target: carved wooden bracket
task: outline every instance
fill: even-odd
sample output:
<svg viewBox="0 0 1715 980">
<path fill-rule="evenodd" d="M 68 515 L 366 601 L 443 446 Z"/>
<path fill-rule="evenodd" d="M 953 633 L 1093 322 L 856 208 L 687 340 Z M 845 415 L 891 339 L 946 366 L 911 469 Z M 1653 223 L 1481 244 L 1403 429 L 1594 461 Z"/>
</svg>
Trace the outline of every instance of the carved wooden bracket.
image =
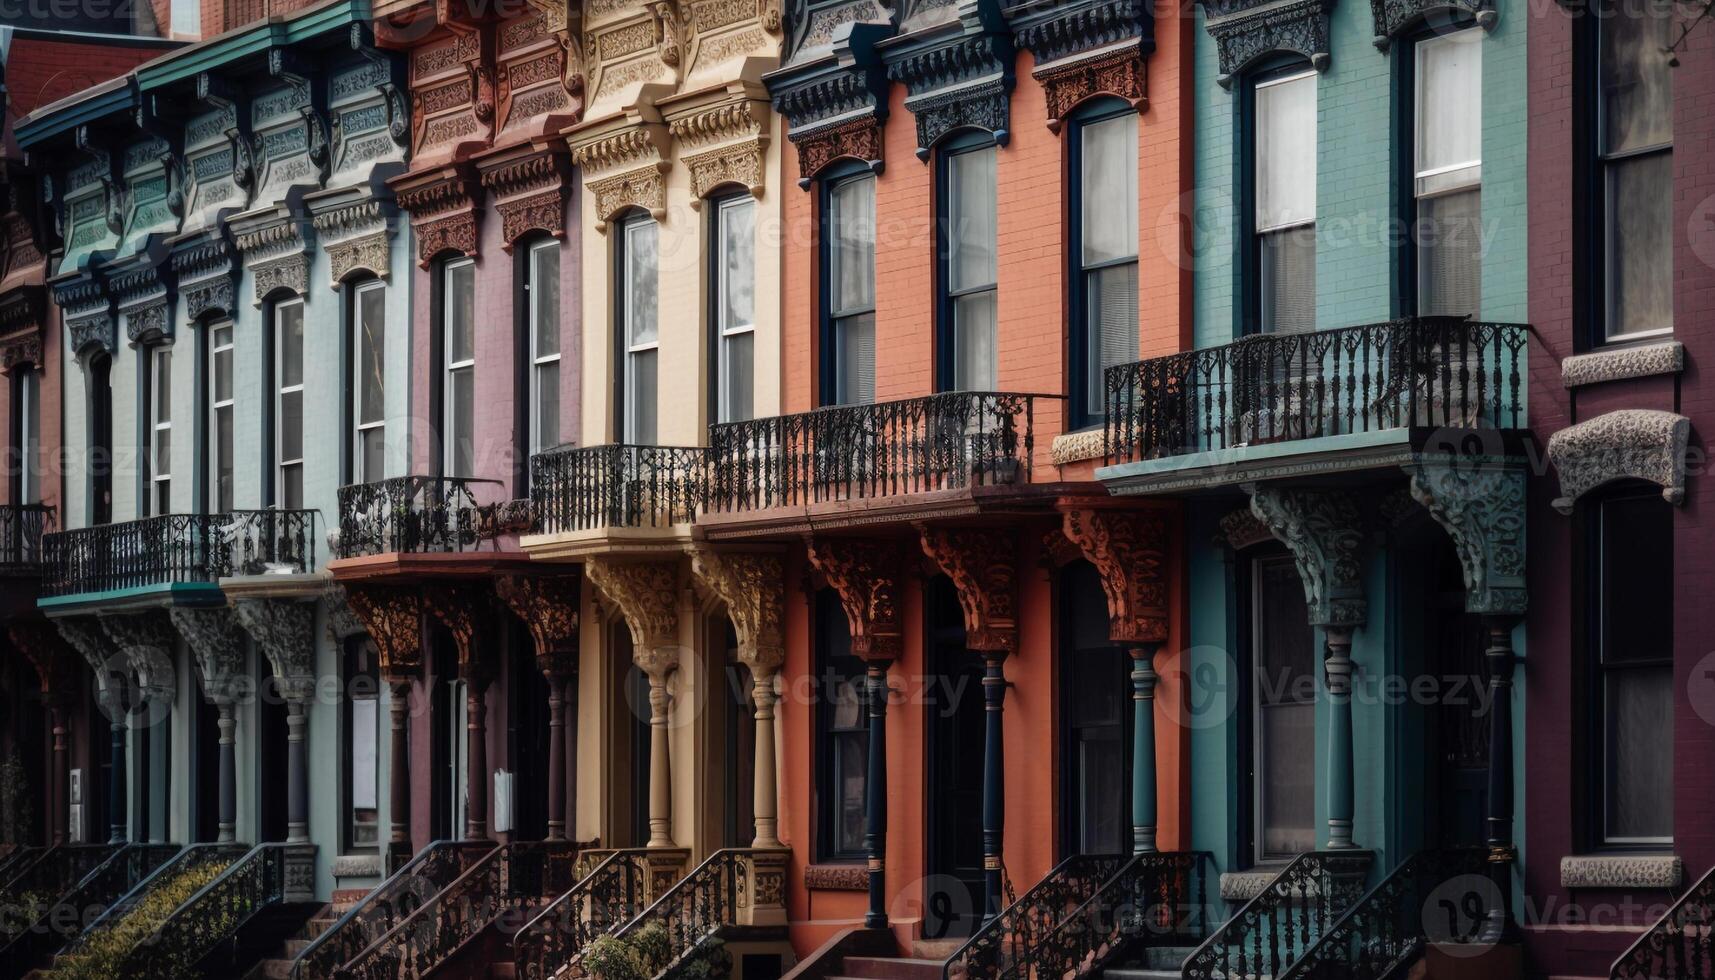
<svg viewBox="0 0 1715 980">
<path fill-rule="evenodd" d="M 1347 629 L 1364 625 L 1367 613 L 1362 564 L 1364 525 L 1361 513 L 1350 493 L 1296 489 L 1270 485 L 1247 484 L 1252 511 L 1292 553 L 1305 590 L 1311 625 Z"/>
<path fill-rule="evenodd" d="M 176 700 L 176 672 L 174 666 L 174 653 L 177 640 L 176 634 L 164 612 L 153 611 L 100 616 L 99 622 L 128 665 L 138 684 L 141 705 L 170 705 Z"/>
<path fill-rule="evenodd" d="M 420 673 L 423 663 L 422 632 L 422 600 L 416 590 L 399 586 L 361 585 L 352 584 L 345 587 L 348 604 L 353 612 L 364 625 L 377 650 L 379 667 L 385 676 L 392 678 Z"/>
<path fill-rule="evenodd" d="M 1525 550 L 1526 540 L 1525 472 L 1519 465 L 1492 458 L 1456 458 L 1446 454 L 1421 454 L 1408 467 L 1411 494 L 1451 536 L 1461 563 L 1468 612 L 1490 615 L 1522 615 L 1526 610 Z"/>
<path fill-rule="evenodd" d="M 106 635 L 94 617 L 57 619 L 53 624 L 67 644 L 80 654 L 94 677 L 98 699 L 103 709 L 114 719 L 123 714 L 123 699 L 127 685 L 125 679 L 128 669 L 123 660 L 112 648 Z"/>
<path fill-rule="evenodd" d="M 1090 507 L 1068 507 L 1063 510 L 1063 534 L 1075 544 L 1100 575 L 1109 611 L 1110 637 L 1115 643 L 1129 646 L 1166 643 L 1169 635 L 1169 583 L 1167 572 L 1169 534 L 1165 516 L 1157 511 Z"/>
<path fill-rule="evenodd" d="M 705 547 L 693 551 L 693 571 L 708 588 L 725 603 L 738 638 L 740 660 L 759 675 L 772 674 L 786 659 L 783 627 L 785 591 L 782 563 L 779 554 L 768 552 L 717 552 Z"/>
<path fill-rule="evenodd" d="M 283 695 L 294 701 L 306 700 L 314 694 L 315 682 L 314 605 L 309 603 L 286 599 L 244 599 L 233 602 L 233 610 L 239 624 L 254 640 L 258 649 L 268 660 Z"/>
<path fill-rule="evenodd" d="M 497 671 L 493 653 L 477 642 L 478 634 L 486 617 L 493 611 L 487 594 L 473 586 L 429 586 L 424 589 L 423 598 L 425 609 L 446 628 L 453 639 L 457 651 L 460 676 L 473 687 L 480 689 L 489 683 Z"/>
<path fill-rule="evenodd" d="M 8 629 L 8 634 L 14 646 L 36 671 L 44 700 L 50 703 L 66 703 L 75 695 L 77 655 L 56 628 L 47 622 L 14 623 Z"/>
<path fill-rule="evenodd" d="M 172 622 L 189 647 L 204 693 L 210 701 L 218 705 L 231 704 L 241 692 L 236 687 L 245 680 L 244 650 L 241 636 L 231 610 L 225 607 L 175 607 L 170 610 Z"/>
<path fill-rule="evenodd" d="M 810 541 L 808 558 L 840 597 L 851 634 L 853 654 L 867 661 L 887 663 L 898 659 L 902 652 L 902 630 L 900 600 L 901 555 L 894 545 L 870 540 L 835 538 L 821 538 Z"/>
<path fill-rule="evenodd" d="M 680 652 L 678 612 L 680 588 L 678 560 L 623 562 L 594 557 L 586 565 L 586 577 L 619 608 L 633 636 L 633 660 L 653 678 L 662 678 L 678 666 Z"/>
<path fill-rule="evenodd" d="M 1011 530 L 996 528 L 938 528 L 919 525 L 922 550 L 952 582 L 958 594 L 966 630 L 966 647 L 971 650 L 1016 653 L 1018 645 L 1018 630 L 1016 592 L 1016 536 Z"/>
<path fill-rule="evenodd" d="M 580 576 L 575 573 L 562 575 L 502 575 L 494 583 L 496 594 L 526 625 L 532 636 L 538 665 L 548 676 L 568 676 L 576 672 L 579 652 L 580 606 Z"/>
</svg>

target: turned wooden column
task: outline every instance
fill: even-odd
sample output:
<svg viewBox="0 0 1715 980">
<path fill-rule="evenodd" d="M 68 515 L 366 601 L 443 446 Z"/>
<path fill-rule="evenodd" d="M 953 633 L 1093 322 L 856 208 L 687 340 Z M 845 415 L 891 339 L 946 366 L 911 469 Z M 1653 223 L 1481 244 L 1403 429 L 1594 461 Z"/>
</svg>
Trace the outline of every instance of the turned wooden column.
<svg viewBox="0 0 1715 980">
<path fill-rule="evenodd" d="M 236 841 L 236 770 L 235 722 L 232 703 L 226 699 L 217 703 L 219 736 L 218 757 L 218 825 L 217 842 L 225 843 Z"/>
<path fill-rule="evenodd" d="M 66 795 L 69 778 L 68 769 L 68 734 L 65 719 L 67 707 L 57 699 L 50 702 L 50 718 L 52 734 L 52 770 L 50 774 L 51 788 L 49 799 L 52 843 L 56 846 L 68 843 L 68 803 Z"/>
<path fill-rule="evenodd" d="M 110 699 L 110 757 L 108 799 L 110 822 L 109 844 L 123 844 L 127 842 L 128 830 L 125 770 L 128 764 L 126 756 L 127 738 L 126 723 L 122 698 L 115 696 Z"/>
<path fill-rule="evenodd" d="M 1133 758 L 1131 778 L 1133 854 L 1152 853 L 1157 850 L 1157 754 L 1154 728 L 1155 716 L 1155 688 L 1159 679 L 1152 662 L 1158 645 L 1148 644 L 1133 647 L 1130 652 L 1134 667 L 1131 673 L 1133 709 Z"/>
<path fill-rule="evenodd" d="M 351 585 L 330 589 L 326 599 L 331 614 L 341 608 L 348 609 L 368 633 L 376 648 L 378 668 L 388 691 L 389 721 L 389 835 L 385 868 L 389 874 L 409 861 L 413 851 L 410 816 L 411 810 L 408 722 L 413 677 L 422 669 L 422 598 L 418 590 L 395 586 Z"/>
<path fill-rule="evenodd" d="M 547 789 L 548 794 L 547 840 L 566 840 L 566 718 L 565 679 L 550 673 L 547 677 L 549 692 L 550 735 Z"/>
<path fill-rule="evenodd" d="M 1353 744 L 1353 723 L 1351 702 L 1353 663 L 1350 656 L 1352 630 L 1329 626 L 1325 628 L 1327 651 L 1324 666 L 1329 705 L 1327 773 L 1328 785 L 1328 849 L 1348 849 L 1356 846 L 1353 838 L 1355 783 Z"/>
<path fill-rule="evenodd" d="M 752 848 L 776 848 L 782 846 L 778 836 L 778 794 L 776 768 L 775 727 L 775 669 L 756 668 L 753 673 L 753 697 L 755 708 L 753 803 L 754 827 Z"/>
<path fill-rule="evenodd" d="M 488 679 L 486 675 L 477 674 L 466 678 L 467 752 L 467 789 L 465 838 L 473 840 L 488 840 L 488 769 L 486 743 L 486 722 Z"/>
<path fill-rule="evenodd" d="M 305 699 L 293 697 L 287 700 L 288 750 L 288 822 L 287 843 L 300 843 L 308 841 L 308 763 L 306 737 L 307 719 Z"/>
<path fill-rule="evenodd" d="M 669 722 L 670 697 L 667 688 L 667 675 L 665 671 L 648 671 L 651 730 L 648 815 L 650 837 L 647 846 L 653 848 L 671 848 L 676 846 L 672 836 L 671 819 L 671 773 L 670 769 Z"/>
<path fill-rule="evenodd" d="M 487 691 L 495 671 L 485 649 L 477 641 L 481 622 L 493 609 L 488 595 L 473 585 L 427 587 L 423 592 L 426 609 L 448 629 L 458 653 L 459 675 L 466 685 L 466 732 L 467 738 L 465 839 L 484 840 L 489 838 L 487 814 L 489 777 L 486 744 Z"/>
<path fill-rule="evenodd" d="M 408 860 L 413 848 L 410 827 L 410 786 L 408 720 L 411 685 L 410 678 L 394 675 L 386 678 L 389 695 L 390 730 L 389 735 L 389 804 L 390 808 L 389 871 Z"/>
<path fill-rule="evenodd" d="M 1479 939 L 1487 943 L 1512 942 L 1518 933 L 1511 911 L 1512 865 L 1516 858 L 1513 830 L 1514 808 L 1513 726 L 1511 698 L 1515 658 L 1511 633 L 1518 616 L 1491 616 L 1487 621 L 1489 641 L 1485 654 L 1490 674 L 1489 767 L 1487 777 L 1486 843 L 1489 850 L 1489 866 L 1498 902 L 1487 910 Z"/>
</svg>

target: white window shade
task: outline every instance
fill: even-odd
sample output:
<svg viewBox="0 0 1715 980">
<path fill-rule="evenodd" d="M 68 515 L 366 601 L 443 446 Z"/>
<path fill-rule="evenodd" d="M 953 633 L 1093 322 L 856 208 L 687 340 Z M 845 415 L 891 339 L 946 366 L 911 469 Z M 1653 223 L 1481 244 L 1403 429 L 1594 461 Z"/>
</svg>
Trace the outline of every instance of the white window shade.
<svg viewBox="0 0 1715 980">
<path fill-rule="evenodd" d="M 1310 223 L 1315 220 L 1317 167 L 1316 152 L 1317 114 L 1316 75 L 1310 72 L 1258 85 L 1255 91 L 1256 230 L 1260 232 Z"/>
<path fill-rule="evenodd" d="M 1138 248 L 1137 178 L 1138 172 L 1137 114 L 1127 113 L 1082 127 L 1082 261 L 1086 266 L 1136 256 Z"/>
<path fill-rule="evenodd" d="M 1482 110 L 1482 30 L 1471 28 L 1423 41 L 1416 45 L 1417 63 L 1415 157 L 1416 192 L 1419 196 L 1476 185 L 1481 180 Z"/>
<path fill-rule="evenodd" d="M 954 155 L 950 161 L 951 227 L 948 231 L 951 247 L 949 288 L 955 292 L 994 284 L 996 280 L 997 205 L 996 200 L 996 152 L 993 146 Z"/>
</svg>

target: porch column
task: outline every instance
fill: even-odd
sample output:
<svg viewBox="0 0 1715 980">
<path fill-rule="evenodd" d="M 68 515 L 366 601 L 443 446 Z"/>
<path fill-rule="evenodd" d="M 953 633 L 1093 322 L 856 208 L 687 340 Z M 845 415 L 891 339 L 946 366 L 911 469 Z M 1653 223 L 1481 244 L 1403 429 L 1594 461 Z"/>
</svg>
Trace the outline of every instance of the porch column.
<svg viewBox="0 0 1715 980">
<path fill-rule="evenodd" d="M 460 676 L 466 686 L 467 781 L 465 839 L 488 840 L 488 786 L 490 778 L 486 747 L 487 690 L 496 671 L 488 652 L 476 641 L 482 619 L 491 611 L 487 596 L 473 584 L 466 586 L 449 586 L 426 589 L 424 597 L 427 608 L 448 630 L 457 651 Z"/>
<path fill-rule="evenodd" d="M 1061 502 L 1063 534 L 1096 569 L 1101 578 L 1108 607 L 1110 640 L 1130 652 L 1133 714 L 1131 793 L 1133 853 L 1150 853 L 1157 849 L 1159 767 L 1155 734 L 1155 693 L 1159 678 L 1152 660 L 1170 636 L 1168 561 L 1170 537 L 1165 511 L 1158 507 L 1142 507 L 1130 501 L 1076 499 Z"/>
<path fill-rule="evenodd" d="M 176 697 L 174 658 L 177 636 L 165 611 L 152 610 L 145 612 L 104 615 L 97 618 L 124 667 L 122 674 L 126 683 L 123 708 L 115 712 L 114 747 L 114 768 L 122 768 L 128 764 L 126 731 L 130 726 L 149 727 L 168 719 Z M 115 774 L 115 843 L 126 840 L 124 826 L 126 818 L 124 776 Z M 148 828 L 139 828 L 140 834 L 148 839 Z M 140 793 L 149 787 L 139 786 Z"/>
<path fill-rule="evenodd" d="M 465 838 L 473 840 L 488 839 L 488 768 L 486 746 L 486 693 L 489 686 L 489 678 L 482 674 L 466 676 L 467 754 L 467 808 Z"/>
<path fill-rule="evenodd" d="M 886 710 L 888 694 L 887 668 L 902 652 L 902 625 L 900 621 L 899 570 L 903 559 L 898 547 L 871 539 L 816 538 L 809 545 L 808 558 L 839 596 L 851 635 L 853 653 L 866 663 L 866 708 L 868 720 L 869 752 L 865 791 L 866 809 L 866 851 L 868 856 L 869 904 L 864 921 L 867 929 L 887 928 L 885 865 L 887 824 Z"/>
<path fill-rule="evenodd" d="M 1529 607 L 1525 576 L 1525 471 L 1517 461 L 1496 457 L 1423 453 L 1407 466 L 1411 494 L 1449 534 L 1460 560 L 1466 592 L 1466 611 L 1483 616 L 1488 630 L 1487 662 L 1491 697 L 1487 791 L 1486 840 L 1496 903 L 1487 910 L 1479 939 L 1490 944 L 1515 940 L 1517 932 L 1511 909 L 1512 867 L 1515 860 L 1512 683 L 1516 662 L 1511 633 Z"/>
<path fill-rule="evenodd" d="M 410 824 L 409 736 L 407 724 L 412 682 L 410 678 L 398 673 L 385 675 L 389 694 L 389 751 L 390 769 L 389 792 L 390 822 L 387 869 L 388 874 L 410 859 L 413 849 Z"/>
<path fill-rule="evenodd" d="M 309 602 L 296 597 L 234 598 L 230 600 L 234 617 L 269 663 L 276 688 L 287 704 L 287 843 L 300 844 L 309 842 L 309 764 L 307 740 L 307 711 L 315 692 L 316 660 L 314 627 L 315 609 L 313 596 Z"/>
<path fill-rule="evenodd" d="M 1018 651 L 1018 634 L 1015 566 L 1017 551 L 1016 534 L 1005 528 L 918 526 L 922 551 L 952 583 L 959 596 L 965 631 L 965 647 L 983 657 L 985 724 L 983 783 L 984 920 L 998 915 L 1004 906 L 1004 739 L 1003 710 L 1007 684 L 1004 674 L 1004 660 Z"/>
<path fill-rule="evenodd" d="M 692 570 L 703 584 L 724 602 L 738 641 L 738 658 L 751 672 L 754 707 L 753 848 L 781 848 L 778 834 L 778 795 L 775 748 L 775 677 L 786 656 L 781 623 L 784 615 L 784 571 L 778 550 L 716 551 L 701 547 L 692 553 Z"/>
<path fill-rule="evenodd" d="M 199 608 L 175 607 L 170 612 L 172 622 L 189 647 L 203 693 L 217 707 L 219 735 L 217 767 L 218 842 L 233 842 L 236 838 L 236 761 L 233 708 L 236 684 L 245 676 L 242 637 L 232 611 L 225 607 Z"/>
<path fill-rule="evenodd" d="M 49 812 L 45 823 L 51 843 L 56 846 L 69 842 L 66 790 L 69 779 L 67 764 L 68 748 L 67 713 L 70 709 L 77 686 L 75 672 L 76 655 L 52 624 L 41 621 L 14 623 L 8 630 L 13 645 L 35 668 L 43 701 L 48 710 L 51 730 L 51 760 L 45 804 Z"/>
<path fill-rule="evenodd" d="M 566 782 L 567 693 L 576 675 L 579 653 L 580 577 L 573 566 L 570 574 L 549 576 L 504 575 L 495 580 L 496 594 L 531 632 L 537 664 L 548 684 L 550 742 L 547 781 L 548 801 L 547 840 L 566 840 L 567 787 Z"/>
<path fill-rule="evenodd" d="M 1324 664 L 1330 711 L 1327 765 L 1328 821 L 1328 849 L 1350 849 L 1356 846 L 1353 836 L 1354 780 L 1352 744 L 1351 681 L 1353 667 L 1350 652 L 1354 632 L 1364 624 L 1368 610 L 1363 587 L 1364 522 L 1356 502 L 1348 493 L 1283 487 L 1271 484 L 1245 484 L 1253 513 L 1292 553 L 1306 593 L 1310 625 L 1323 630 L 1327 648 Z"/>
<path fill-rule="evenodd" d="M 422 669 L 422 600 L 417 590 L 394 586 L 352 585 L 328 590 L 329 613 L 343 604 L 363 626 L 376 647 L 378 666 L 389 691 L 389 792 L 390 830 L 385 870 L 390 874 L 409 861 L 413 849 L 410 824 L 410 793 L 408 717 L 412 680 Z"/>
<path fill-rule="evenodd" d="M 127 764 L 125 756 L 127 743 L 126 734 L 125 713 L 122 698 L 102 698 L 103 710 L 110 714 L 110 756 L 108 798 L 108 805 L 110 820 L 109 844 L 125 844 L 128 838 L 127 782 L 124 774 Z"/>
<path fill-rule="evenodd" d="M 620 561 L 600 557 L 589 561 L 584 571 L 590 581 L 619 608 L 633 637 L 633 661 L 648 676 L 651 732 L 648 812 L 650 832 L 647 848 L 674 849 L 671 816 L 671 755 L 668 730 L 670 706 L 668 679 L 679 666 L 680 652 L 678 607 L 682 591 L 679 560 Z"/>
</svg>

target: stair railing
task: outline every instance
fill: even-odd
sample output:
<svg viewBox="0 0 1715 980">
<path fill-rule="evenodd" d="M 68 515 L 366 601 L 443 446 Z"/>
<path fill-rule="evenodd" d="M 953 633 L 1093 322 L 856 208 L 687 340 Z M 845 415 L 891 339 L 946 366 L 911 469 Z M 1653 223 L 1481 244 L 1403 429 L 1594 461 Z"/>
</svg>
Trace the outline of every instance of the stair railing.
<svg viewBox="0 0 1715 980">
<path fill-rule="evenodd" d="M 575 961 L 594 939 L 625 926 L 640 912 L 645 897 L 646 848 L 610 851 L 570 889 L 524 926 L 514 938 L 514 961 L 521 980 L 547 980 Z"/>
<path fill-rule="evenodd" d="M 1184 945 L 1201 936 L 1207 922 L 1208 882 L 1212 859 L 1206 852 L 1153 852 L 1130 856 L 1090 897 L 1043 934 L 1024 957 L 1012 963 L 1001 976 L 1014 980 L 1080 977 L 1092 975 L 1127 950 L 1140 945 Z"/>
<path fill-rule="evenodd" d="M 1277 977 L 1309 951 L 1343 913 L 1361 896 L 1373 853 L 1361 850 L 1307 852 L 1298 856 L 1188 957 L 1182 971 L 1183 980 L 1204 980 L 1261 975 Z"/>
<path fill-rule="evenodd" d="M 584 845 L 568 841 L 539 841 L 499 845 L 481 857 L 464 872 L 332 974 L 340 980 L 413 980 L 433 970 L 502 914 L 519 911 L 533 903 L 569 890 L 574 883 L 577 855 Z"/>
<path fill-rule="evenodd" d="M 1715 976 L 1715 936 L 1715 869 L 1711 869 L 1679 898 L 1668 911 L 1627 949 L 1610 967 L 1610 980 L 1709 980 Z"/>
<path fill-rule="evenodd" d="M 198 964 L 222 943 L 233 938 L 255 915 L 269 908 L 292 901 L 307 901 L 313 892 L 315 844 L 268 843 L 256 846 L 174 910 L 129 956 L 120 975 L 146 980 L 171 980 L 196 974 Z"/>
<path fill-rule="evenodd" d="M 92 921 L 91 915 L 99 916 L 151 874 L 181 851 L 176 844 L 128 844 L 121 847 L 69 889 L 63 892 L 0 952 L 0 962 L 10 975 L 22 975 L 61 944 L 76 936 Z"/>
<path fill-rule="evenodd" d="M 784 926 L 784 873 L 791 853 L 783 848 L 728 848 L 717 851 L 661 895 L 659 899 L 614 933 L 619 939 L 634 936 L 653 925 L 664 930 L 666 946 L 662 957 L 667 966 L 656 975 L 667 976 L 725 926 L 769 924 L 763 920 L 769 911 L 778 910 L 778 924 Z"/>
<path fill-rule="evenodd" d="M 1410 965 L 1430 942 L 1473 943 L 1483 923 L 1486 891 L 1491 885 L 1487 849 L 1470 847 L 1419 851 L 1409 856 L 1342 914 L 1296 963 L 1280 974 L 1281 980 L 1385 980 Z"/>
<path fill-rule="evenodd" d="M 986 922 L 947 960 L 942 969 L 944 980 L 998 980 L 1017 964 L 1056 927 L 1092 897 L 1102 885 L 1129 862 L 1129 854 L 1077 854 L 1064 860 L 999 914 Z"/>
<path fill-rule="evenodd" d="M 52 846 L 11 881 L 0 895 L 0 933 L 10 940 L 28 929 L 62 895 L 77 885 L 84 877 L 109 858 L 118 849 L 118 845 L 104 843 L 100 844 L 64 844 Z"/>
<path fill-rule="evenodd" d="M 428 845 L 347 911 L 298 955 L 291 968 L 291 980 L 317 980 L 333 976 L 336 970 L 396 926 L 496 847 L 491 840 L 437 840 Z"/>
<path fill-rule="evenodd" d="M 176 855 L 155 868 L 109 906 L 61 951 L 61 955 L 76 955 L 92 937 L 116 924 L 157 886 L 174 880 L 185 872 L 211 861 L 232 862 L 244 856 L 248 850 L 245 845 L 232 843 L 190 845 L 178 850 Z"/>
<path fill-rule="evenodd" d="M 0 884 L 8 882 L 21 870 L 25 863 L 32 860 L 44 851 L 45 847 L 26 845 L 8 845 L 12 848 L 0 860 Z"/>
</svg>

